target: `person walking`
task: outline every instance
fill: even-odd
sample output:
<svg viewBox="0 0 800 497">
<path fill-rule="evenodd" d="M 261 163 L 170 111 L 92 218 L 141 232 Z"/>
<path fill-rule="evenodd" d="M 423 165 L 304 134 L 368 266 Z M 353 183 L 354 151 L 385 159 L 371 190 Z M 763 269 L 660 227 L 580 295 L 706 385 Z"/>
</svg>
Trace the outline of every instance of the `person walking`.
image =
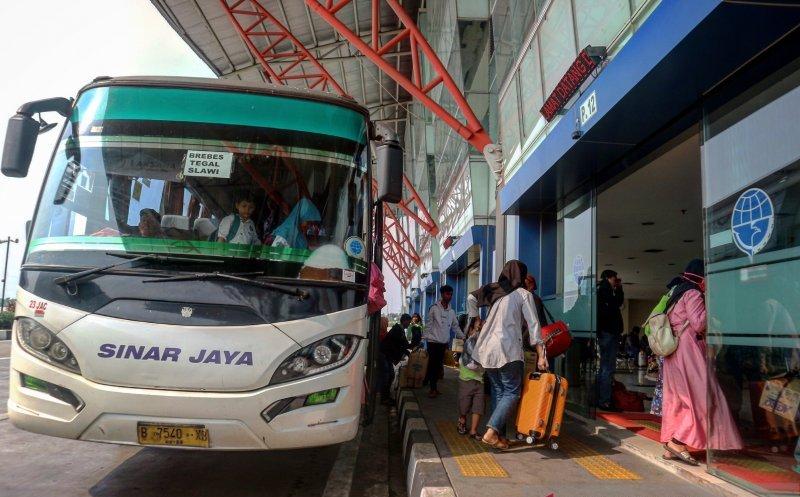
<svg viewBox="0 0 800 497">
<path fill-rule="evenodd" d="M 623 330 L 623 322 L 621 310 L 624 300 L 624 296 L 621 279 L 614 270 L 604 270 L 601 274 L 601 279 L 598 284 L 597 293 L 598 310 L 597 319 L 597 339 L 600 356 L 600 361 L 597 382 L 599 409 L 606 411 L 619 412 L 612 402 L 612 389 L 620 336 Z"/>
<path fill-rule="evenodd" d="M 704 262 L 697 258 L 690 262 L 681 276 L 682 281 L 673 290 L 667 305 L 667 315 L 673 332 L 678 338 L 678 349 L 663 360 L 663 390 L 661 440 L 666 451 L 664 455 L 665 459 L 677 459 L 694 466 L 700 464 L 688 453 L 688 446 L 696 449 L 737 450 L 744 446 L 723 392 L 716 377 L 708 371 L 706 359 L 706 334 L 707 318 L 705 300 Z M 706 430 L 711 426 L 711 434 Z"/>
<path fill-rule="evenodd" d="M 548 364 L 541 338 L 541 327 L 537 314 L 533 294 L 524 287 L 528 267 L 519 260 L 511 260 L 506 263 L 497 282 L 486 285 L 471 293 L 467 305 L 470 318 L 477 318 L 479 307 L 490 306 L 489 311 L 475 345 L 473 359 L 486 370 L 492 398 L 492 411 L 487 422 L 487 430 L 481 441 L 499 450 L 507 449 L 509 445 L 505 435 L 507 422 L 514 412 L 521 393 L 524 370 L 523 323 L 527 324 L 530 344 L 537 350 L 537 369 L 547 370 Z"/>
<path fill-rule="evenodd" d="M 456 337 L 463 338 L 463 334 L 459 326 L 455 311 L 450 304 L 453 296 L 453 287 L 444 284 L 440 289 L 440 300 L 431 306 L 426 317 L 424 336 L 427 344 L 428 364 L 424 383 L 429 386 L 429 397 L 434 398 L 441 394 L 438 389 L 438 382 L 443 372 L 445 351 L 450 340 L 451 332 L 455 332 Z"/>
<path fill-rule="evenodd" d="M 409 350 L 410 346 L 405 335 L 405 328 L 411 323 L 411 316 L 407 314 L 403 314 L 400 318 L 399 322 L 394 324 L 380 341 L 380 350 L 382 362 L 381 367 L 382 374 L 381 393 L 381 403 L 387 405 L 391 403 L 390 388 L 394 380 L 394 368 L 404 357 L 409 355 Z"/>
</svg>

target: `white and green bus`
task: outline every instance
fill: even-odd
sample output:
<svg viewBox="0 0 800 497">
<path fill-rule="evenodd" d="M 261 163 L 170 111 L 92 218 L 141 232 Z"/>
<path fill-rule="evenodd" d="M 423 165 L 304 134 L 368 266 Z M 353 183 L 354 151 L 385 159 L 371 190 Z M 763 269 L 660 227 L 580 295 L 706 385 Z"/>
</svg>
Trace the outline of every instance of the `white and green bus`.
<svg viewBox="0 0 800 497">
<path fill-rule="evenodd" d="M 375 138 L 366 109 L 351 100 L 324 93 L 222 80 L 190 78 L 102 77 L 81 89 L 76 99 L 55 98 L 27 103 L 10 119 L 1 167 L 5 176 L 26 176 L 38 133 L 51 127 L 34 116 L 52 110 L 66 117 L 30 226 L 17 299 L 10 376 L 9 417 L 16 427 L 47 435 L 98 442 L 220 449 L 280 449 L 326 445 L 353 439 L 360 423 L 370 328 L 367 307 L 369 270 L 382 227 L 372 227 L 378 201 L 395 199 L 402 172 L 402 152 L 393 140 L 379 144 L 375 192 L 372 187 L 370 140 Z"/>
</svg>

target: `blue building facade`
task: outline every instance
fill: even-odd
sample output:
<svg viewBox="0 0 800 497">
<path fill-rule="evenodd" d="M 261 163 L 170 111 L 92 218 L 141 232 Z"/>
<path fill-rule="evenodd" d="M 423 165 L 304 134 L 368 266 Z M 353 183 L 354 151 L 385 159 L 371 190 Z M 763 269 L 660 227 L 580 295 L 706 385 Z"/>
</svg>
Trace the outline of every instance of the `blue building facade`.
<svg viewBox="0 0 800 497">
<path fill-rule="evenodd" d="M 495 66 L 507 68 L 497 76 L 498 118 L 506 162 L 504 182 L 497 197 L 496 260 L 521 259 L 536 277 L 548 310 L 570 324 L 576 343 L 555 367 L 570 380 L 570 408 L 587 416 L 595 416 L 597 354 L 596 284 L 603 269 L 616 270 L 623 279 L 626 298 L 622 311 L 626 332 L 617 368 L 642 348 L 638 329 L 670 280 L 693 258 L 704 259 L 707 275 L 707 329 L 709 388 L 720 388 L 746 445 L 735 464 L 727 452 L 707 448 L 708 470 L 761 495 L 800 495 L 794 453 L 799 443 L 796 403 L 777 391 L 800 391 L 800 333 L 800 129 L 795 125 L 800 109 L 800 11 L 793 2 L 732 2 L 716 0 L 606 1 L 555 0 L 535 3 L 529 26 L 517 29 L 522 43 Z M 607 47 L 608 56 L 550 123 L 538 111 L 580 50 L 589 45 Z M 632 385 L 646 389 L 653 384 L 631 368 Z M 775 470 L 772 474 L 744 469 L 768 460 Z M 513 10 L 513 2 L 498 2 L 500 9 Z M 712 438 L 715 426 L 703 427 Z M 492 17 L 508 23 L 499 12 Z"/>
</svg>

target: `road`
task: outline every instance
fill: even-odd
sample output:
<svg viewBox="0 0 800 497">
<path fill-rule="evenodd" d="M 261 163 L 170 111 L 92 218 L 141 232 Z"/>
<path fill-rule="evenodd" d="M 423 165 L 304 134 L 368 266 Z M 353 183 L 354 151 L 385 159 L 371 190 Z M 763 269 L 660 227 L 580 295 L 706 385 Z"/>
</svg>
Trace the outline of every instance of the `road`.
<svg viewBox="0 0 800 497">
<path fill-rule="evenodd" d="M 382 496 L 397 497 L 406 495 L 401 456 L 393 449 L 400 447 L 395 421 L 381 408 L 374 424 L 364 429 L 356 440 L 345 445 L 306 450 L 271 452 L 202 452 L 130 447 L 60 439 L 33 434 L 17 429 L 5 417 L 9 368 L 9 341 L 0 341 L 0 475 L 0 496 L 7 497 L 118 497 L 122 496 L 263 497 L 373 497 Z"/>
</svg>

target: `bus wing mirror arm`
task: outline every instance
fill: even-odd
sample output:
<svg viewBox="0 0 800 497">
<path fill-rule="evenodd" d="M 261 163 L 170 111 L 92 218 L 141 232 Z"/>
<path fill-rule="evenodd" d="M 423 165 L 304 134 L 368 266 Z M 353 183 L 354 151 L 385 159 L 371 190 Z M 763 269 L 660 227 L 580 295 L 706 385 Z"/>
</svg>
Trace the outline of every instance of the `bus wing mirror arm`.
<svg viewBox="0 0 800 497">
<path fill-rule="evenodd" d="M 54 126 L 41 120 L 34 119 L 33 114 L 45 112 L 56 112 L 67 118 L 71 113 L 73 100 L 60 97 L 47 99 L 33 101 L 22 105 L 14 116 L 9 119 L 0 167 L 3 175 L 10 177 L 23 177 L 27 176 L 38 134 L 48 130 Z"/>
</svg>

